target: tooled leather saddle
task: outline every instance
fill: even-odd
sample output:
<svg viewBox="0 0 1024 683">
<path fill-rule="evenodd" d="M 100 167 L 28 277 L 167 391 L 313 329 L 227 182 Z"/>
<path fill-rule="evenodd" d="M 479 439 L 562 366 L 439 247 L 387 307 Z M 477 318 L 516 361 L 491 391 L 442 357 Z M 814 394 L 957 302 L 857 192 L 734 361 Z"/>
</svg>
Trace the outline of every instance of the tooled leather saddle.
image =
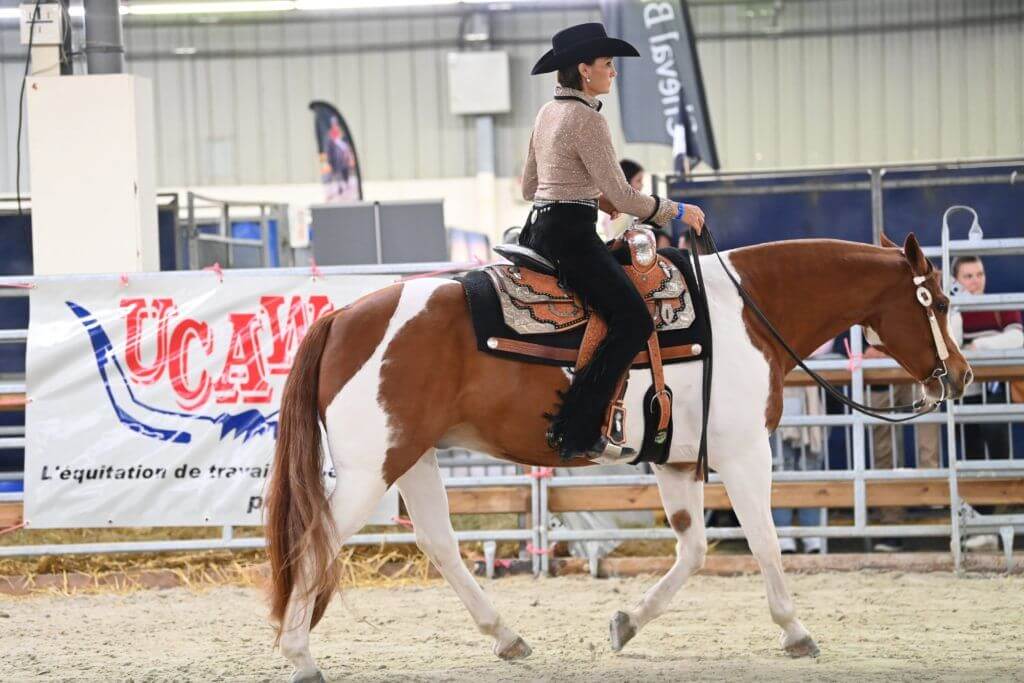
<svg viewBox="0 0 1024 683">
<path fill-rule="evenodd" d="M 602 318 L 588 309 L 578 296 L 560 282 L 554 265 L 538 253 L 523 246 L 501 245 L 494 249 L 510 262 L 473 270 L 459 278 L 465 289 L 479 350 L 506 358 L 580 369 L 589 362 L 608 329 Z M 665 462 L 671 440 L 671 389 L 665 385 L 662 365 L 702 359 L 708 327 L 706 308 L 695 282 L 688 253 L 675 249 L 656 250 L 653 233 L 644 228 L 632 228 L 609 246 L 646 302 L 656 329 L 633 364 L 633 368 L 650 368 L 653 382 L 644 399 L 645 429 L 643 444 L 635 461 Z M 624 444 L 625 411 L 623 405 L 627 377 L 623 377 L 606 415 L 604 434 L 612 444 Z"/>
</svg>

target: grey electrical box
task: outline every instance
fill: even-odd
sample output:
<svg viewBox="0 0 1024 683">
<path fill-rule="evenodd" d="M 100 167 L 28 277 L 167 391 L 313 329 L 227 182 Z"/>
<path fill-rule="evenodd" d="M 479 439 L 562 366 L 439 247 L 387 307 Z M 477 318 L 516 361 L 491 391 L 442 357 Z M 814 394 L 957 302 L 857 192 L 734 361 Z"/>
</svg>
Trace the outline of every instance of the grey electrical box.
<svg viewBox="0 0 1024 683">
<path fill-rule="evenodd" d="M 464 115 L 475 115 L 507 113 L 511 111 L 510 96 L 509 63 L 508 53 L 501 51 L 489 51 L 485 52 L 452 52 L 447 55 L 450 110 L 453 114 Z"/>
<path fill-rule="evenodd" d="M 448 247 L 441 200 L 414 201 L 360 202 L 315 205 L 311 207 L 312 239 L 312 252 L 318 265 L 352 265 L 361 264 L 442 262 L 448 260 Z"/>
</svg>

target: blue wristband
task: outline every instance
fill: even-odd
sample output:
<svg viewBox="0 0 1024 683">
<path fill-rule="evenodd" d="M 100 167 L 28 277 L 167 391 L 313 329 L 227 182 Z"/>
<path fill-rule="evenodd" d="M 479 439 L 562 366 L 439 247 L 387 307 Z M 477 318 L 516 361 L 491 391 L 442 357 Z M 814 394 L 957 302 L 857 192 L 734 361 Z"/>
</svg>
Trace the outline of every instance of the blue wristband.
<svg viewBox="0 0 1024 683">
<path fill-rule="evenodd" d="M 678 210 L 674 220 L 681 220 L 684 215 L 685 211 L 685 206 L 681 201 L 678 205 Z"/>
</svg>

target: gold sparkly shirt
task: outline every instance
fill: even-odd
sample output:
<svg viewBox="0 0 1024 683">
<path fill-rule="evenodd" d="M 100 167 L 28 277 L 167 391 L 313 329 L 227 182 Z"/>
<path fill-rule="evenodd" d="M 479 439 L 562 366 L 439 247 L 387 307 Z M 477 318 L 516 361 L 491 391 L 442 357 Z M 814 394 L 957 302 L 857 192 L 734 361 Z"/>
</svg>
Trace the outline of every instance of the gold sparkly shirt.
<svg viewBox="0 0 1024 683">
<path fill-rule="evenodd" d="M 603 194 L 619 211 L 645 219 L 655 210 L 656 201 L 653 197 L 636 191 L 626 180 L 617 160 L 608 124 L 599 111 L 601 102 L 579 90 L 556 86 L 553 99 L 539 110 L 531 137 L 522 183 L 523 196 L 527 201 L 596 199 Z M 652 222 L 663 226 L 678 213 L 678 203 L 662 198 L 659 209 Z"/>
</svg>

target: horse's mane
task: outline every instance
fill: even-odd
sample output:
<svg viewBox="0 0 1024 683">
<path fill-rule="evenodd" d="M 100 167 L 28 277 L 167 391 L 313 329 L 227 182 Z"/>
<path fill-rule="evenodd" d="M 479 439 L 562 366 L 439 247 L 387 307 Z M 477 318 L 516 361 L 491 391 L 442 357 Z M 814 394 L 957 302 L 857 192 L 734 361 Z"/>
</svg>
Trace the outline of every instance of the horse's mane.
<svg viewBox="0 0 1024 683">
<path fill-rule="evenodd" d="M 895 260 L 903 260 L 902 253 L 897 250 L 873 244 L 830 238 L 797 238 L 799 239 L 780 240 L 739 247 L 729 251 L 779 251 L 783 252 L 797 248 L 818 248 L 823 250 L 827 253 L 833 253 L 837 250 L 842 249 L 849 255 L 856 254 L 874 257 L 883 257 L 890 256 Z"/>
</svg>

